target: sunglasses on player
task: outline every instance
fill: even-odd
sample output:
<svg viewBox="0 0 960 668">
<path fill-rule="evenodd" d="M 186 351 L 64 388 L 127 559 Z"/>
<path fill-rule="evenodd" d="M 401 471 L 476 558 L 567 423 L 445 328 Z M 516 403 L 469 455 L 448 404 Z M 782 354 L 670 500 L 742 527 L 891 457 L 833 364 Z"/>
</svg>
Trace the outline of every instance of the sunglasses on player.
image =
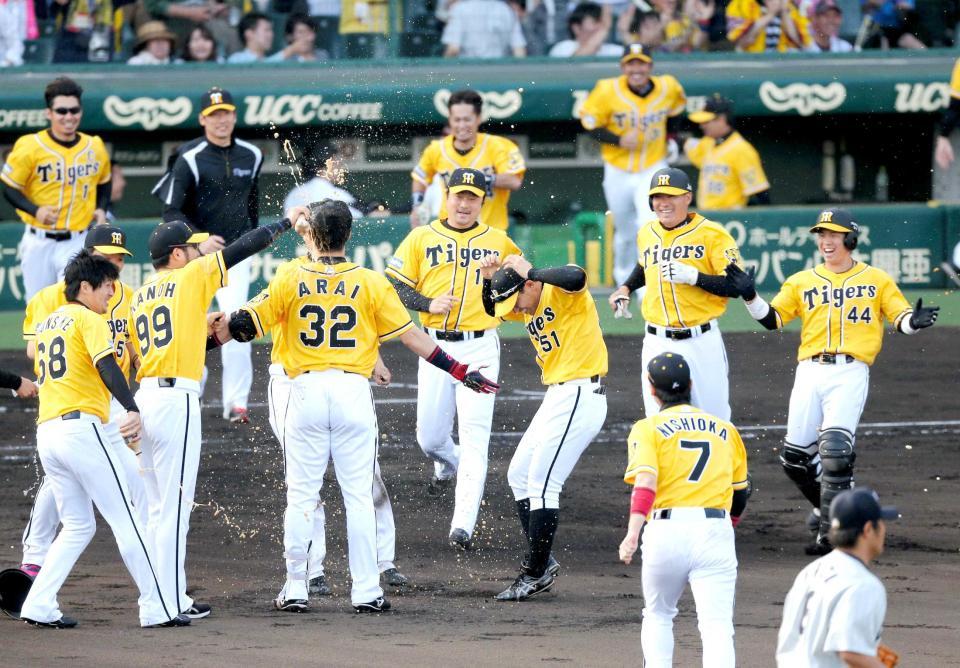
<svg viewBox="0 0 960 668">
<path fill-rule="evenodd" d="M 59 115 L 64 116 L 70 114 L 74 115 L 78 115 L 82 113 L 82 108 L 78 106 L 73 107 L 58 107 L 53 109 L 53 112 Z"/>
</svg>

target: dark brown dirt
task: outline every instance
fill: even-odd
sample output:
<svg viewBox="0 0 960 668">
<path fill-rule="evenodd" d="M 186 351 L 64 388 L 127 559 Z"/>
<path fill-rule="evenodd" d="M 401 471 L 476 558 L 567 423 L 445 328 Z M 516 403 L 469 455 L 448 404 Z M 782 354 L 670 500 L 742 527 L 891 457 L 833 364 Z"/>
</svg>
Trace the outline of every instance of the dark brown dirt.
<svg viewBox="0 0 960 668">
<path fill-rule="evenodd" d="M 503 396 L 498 400 L 486 497 L 474 552 L 460 556 L 445 544 L 452 499 L 434 499 L 425 492 L 430 470 L 414 439 L 415 359 L 396 343 L 383 352 L 394 373 L 395 387 L 376 390 L 382 441 L 381 462 L 396 514 L 398 566 L 417 584 L 409 590 L 391 596 L 396 612 L 376 617 L 356 617 L 350 609 L 342 506 L 332 472 L 324 496 L 328 505 L 328 573 L 336 592 L 302 616 L 273 612 L 271 602 L 282 582 L 282 466 L 264 408 L 266 349 L 258 348 L 252 425 L 228 426 L 213 404 L 204 409 L 204 447 L 188 557 L 188 576 L 199 598 L 214 605 L 214 615 L 185 630 L 143 631 L 137 627 L 136 593 L 104 525 L 61 591 L 61 607 L 82 622 L 76 631 L 46 632 L 1 619 L 4 665 L 264 665 L 529 665 L 536 662 L 599 666 L 640 664 L 640 567 L 620 565 L 615 554 L 625 526 L 629 489 L 621 482 L 627 429 L 640 416 L 638 339 L 610 337 L 609 418 L 600 438 L 588 449 L 566 486 L 556 552 L 563 568 L 553 593 L 523 604 L 495 604 L 490 598 L 515 576 L 520 540 L 505 474 L 514 445 L 539 403 L 538 378 L 527 341 L 504 342 Z M 956 330 L 934 329 L 917 337 L 889 336 L 874 373 L 858 442 L 857 481 L 876 487 L 886 502 L 898 505 L 904 518 L 888 528 L 888 549 L 875 568 L 889 591 L 884 641 L 899 651 L 906 666 L 960 666 L 960 528 L 956 500 L 960 466 L 960 402 Z M 810 559 L 801 552 L 805 537 L 803 500 L 780 471 L 776 456 L 793 376 L 796 335 L 728 335 L 735 422 L 743 428 L 756 490 L 737 536 L 740 563 L 736 615 L 738 663 L 744 666 L 772 666 L 782 600 L 796 573 Z M 0 445 L 0 498 L 7 511 L 0 520 L 3 567 L 16 565 L 36 478 L 30 405 L 0 398 L 5 436 Z M 699 642 L 692 600 L 685 596 L 676 625 L 678 666 L 700 665 Z M 0 355 L 2 368 L 25 368 L 18 354 Z M 218 398 L 216 359 L 207 398 Z"/>
</svg>

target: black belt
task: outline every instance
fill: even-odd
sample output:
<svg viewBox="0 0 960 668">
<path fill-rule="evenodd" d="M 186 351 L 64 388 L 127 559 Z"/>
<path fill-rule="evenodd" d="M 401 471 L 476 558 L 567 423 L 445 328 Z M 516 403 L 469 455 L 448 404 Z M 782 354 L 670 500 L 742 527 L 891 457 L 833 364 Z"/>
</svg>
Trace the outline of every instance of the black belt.
<svg viewBox="0 0 960 668">
<path fill-rule="evenodd" d="M 449 330 L 434 330 L 432 329 L 428 331 L 438 340 L 450 342 L 460 342 L 471 339 L 482 338 L 486 332 L 485 330 L 480 330 L 469 332 L 465 332 Z"/>
<path fill-rule="evenodd" d="M 601 375 L 597 374 L 590 377 L 588 381 L 595 383 L 599 383 L 601 380 Z M 562 385 L 570 381 L 563 381 L 556 384 L 561 385 Z"/>
<path fill-rule="evenodd" d="M 821 353 L 808 358 L 812 361 L 821 364 L 836 364 L 839 358 L 841 360 L 845 359 L 846 363 L 851 363 L 856 360 L 854 357 L 848 354 Z"/>
<path fill-rule="evenodd" d="M 663 332 L 662 336 L 674 340 L 684 340 L 690 338 L 694 335 L 692 329 L 683 329 L 661 328 Z M 699 328 L 701 334 L 708 332 L 711 328 L 710 322 L 702 324 Z M 657 335 L 661 335 L 656 327 L 648 324 L 646 332 Z"/>
<path fill-rule="evenodd" d="M 81 418 L 81 413 L 79 410 L 75 410 L 64 414 L 59 417 L 63 420 L 73 420 Z"/>
<path fill-rule="evenodd" d="M 710 519 L 722 519 L 726 517 L 727 513 L 725 510 L 713 508 L 706 508 L 701 509 L 704 513 L 705 518 Z M 671 519 L 672 509 L 662 509 L 654 511 L 653 515 L 653 519 Z"/>
<path fill-rule="evenodd" d="M 158 377 L 157 380 L 158 386 L 162 388 L 172 388 L 176 386 L 177 378 L 175 377 Z"/>
<path fill-rule="evenodd" d="M 39 236 L 59 242 L 68 240 L 73 237 L 73 233 L 69 231 L 60 231 L 62 232 L 49 231 L 38 229 L 32 226 L 28 226 L 28 230 L 33 234 Z"/>
</svg>

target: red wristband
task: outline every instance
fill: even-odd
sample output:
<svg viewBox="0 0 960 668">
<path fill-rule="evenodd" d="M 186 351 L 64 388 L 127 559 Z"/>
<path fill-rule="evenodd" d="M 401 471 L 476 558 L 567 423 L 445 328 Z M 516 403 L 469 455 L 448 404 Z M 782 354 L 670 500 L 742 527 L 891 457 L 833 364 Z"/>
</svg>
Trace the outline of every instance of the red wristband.
<svg viewBox="0 0 960 668">
<path fill-rule="evenodd" d="M 741 516 L 731 516 L 731 522 L 733 527 L 736 528 L 740 522 L 741 520 Z"/>
<path fill-rule="evenodd" d="M 634 487 L 631 499 L 631 514 L 641 514 L 646 517 L 652 508 L 656 495 L 656 491 L 652 489 L 644 487 Z"/>
</svg>

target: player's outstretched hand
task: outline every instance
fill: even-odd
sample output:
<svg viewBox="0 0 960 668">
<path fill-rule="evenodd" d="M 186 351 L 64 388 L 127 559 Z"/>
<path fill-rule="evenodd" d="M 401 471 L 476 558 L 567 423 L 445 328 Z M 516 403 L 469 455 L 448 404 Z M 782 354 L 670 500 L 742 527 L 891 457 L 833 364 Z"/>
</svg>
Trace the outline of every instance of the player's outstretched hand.
<svg viewBox="0 0 960 668">
<path fill-rule="evenodd" d="M 490 254 L 483 257 L 479 262 L 481 277 L 486 280 L 491 280 L 501 265 L 498 254 Z"/>
<path fill-rule="evenodd" d="M 141 422 L 140 414 L 135 411 L 128 411 L 125 417 L 118 427 L 121 435 L 129 444 L 140 440 Z"/>
<path fill-rule="evenodd" d="M 222 312 L 209 312 L 206 317 L 207 321 L 207 336 L 210 336 L 214 334 L 217 328 L 218 322 L 226 315 Z"/>
<path fill-rule="evenodd" d="M 198 247 L 202 255 L 208 255 L 218 252 L 226 246 L 224 238 L 218 235 L 211 235 L 205 240 L 199 243 Z"/>
<path fill-rule="evenodd" d="M 630 301 L 630 290 L 625 286 L 621 286 L 608 296 L 608 302 L 612 311 L 616 312 L 621 309 L 627 309 Z"/>
<path fill-rule="evenodd" d="M 460 379 L 463 385 L 475 392 L 482 394 L 494 394 L 500 389 L 500 385 L 482 375 L 481 370 L 487 367 L 482 366 L 472 370 L 467 370 L 464 376 Z"/>
<path fill-rule="evenodd" d="M 745 273 L 736 263 L 730 262 L 725 269 L 726 276 L 729 282 L 744 300 L 751 301 L 756 298 L 755 279 L 755 269 L 751 267 Z"/>
<path fill-rule="evenodd" d="M 502 266 L 512 268 L 521 278 L 528 279 L 529 275 L 529 271 L 533 268 L 532 264 L 524 257 L 517 255 L 508 255 L 503 261 Z"/>
<path fill-rule="evenodd" d="M 679 284 L 695 285 L 699 273 L 697 269 L 691 266 L 675 260 L 669 260 L 660 264 L 662 279 L 670 283 Z"/>
<path fill-rule="evenodd" d="M 459 298 L 455 297 L 452 292 L 437 297 L 430 301 L 429 312 L 432 314 L 445 314 L 450 312 L 459 302 Z"/>
<path fill-rule="evenodd" d="M 19 388 L 15 391 L 15 395 L 19 398 L 29 398 L 36 397 L 38 393 L 38 386 L 31 380 L 25 377 L 21 377 L 21 383 Z"/>
<path fill-rule="evenodd" d="M 939 310 L 939 306 L 923 307 L 922 302 L 922 298 L 919 298 L 910 319 L 910 326 L 914 329 L 920 329 L 930 327 L 934 325 L 938 317 Z"/>
<path fill-rule="evenodd" d="M 639 539 L 639 535 L 628 533 L 619 546 L 619 559 L 626 564 L 630 564 L 635 553 L 638 547 Z"/>
</svg>

